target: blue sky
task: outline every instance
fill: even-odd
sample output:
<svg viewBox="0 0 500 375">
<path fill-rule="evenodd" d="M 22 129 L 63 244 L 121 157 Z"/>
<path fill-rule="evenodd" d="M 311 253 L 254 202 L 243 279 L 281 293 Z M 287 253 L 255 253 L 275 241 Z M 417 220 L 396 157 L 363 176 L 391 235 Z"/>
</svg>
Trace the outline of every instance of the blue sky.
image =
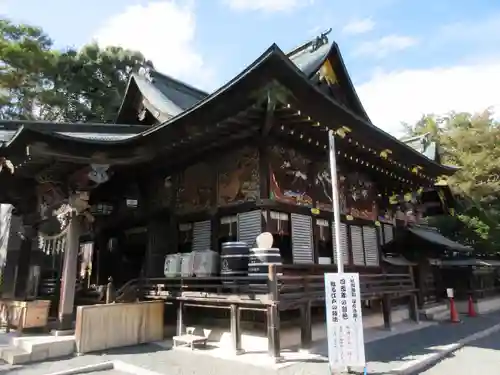
<svg viewBox="0 0 500 375">
<path fill-rule="evenodd" d="M 0 11 L 13 20 L 36 24 L 43 27 L 61 48 L 81 45 L 94 39 L 103 44 L 119 44 L 142 51 L 160 70 L 208 90 L 214 89 L 239 72 L 274 42 L 285 51 L 328 28 L 333 28 L 331 35 L 339 44 L 350 73 L 366 108 L 375 123 L 391 132 L 397 132 L 399 121 L 414 121 L 423 112 L 445 112 L 451 110 L 478 111 L 490 106 L 500 107 L 496 88 L 500 86 L 500 52 L 497 47 L 500 41 L 500 2 L 491 0 L 422 0 L 418 1 L 402 0 L 228 0 L 85 0 L 0 0 Z"/>
</svg>

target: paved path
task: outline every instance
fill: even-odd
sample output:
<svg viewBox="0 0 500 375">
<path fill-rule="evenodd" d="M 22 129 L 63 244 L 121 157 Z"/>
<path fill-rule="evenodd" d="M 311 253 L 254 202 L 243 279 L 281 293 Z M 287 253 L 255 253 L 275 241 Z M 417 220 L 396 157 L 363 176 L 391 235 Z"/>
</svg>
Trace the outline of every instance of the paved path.
<svg viewBox="0 0 500 375">
<path fill-rule="evenodd" d="M 386 374 L 399 368 L 420 357 L 425 357 L 434 352 L 438 351 L 437 347 L 444 346 L 455 343 L 461 339 L 500 323 L 500 313 L 495 313 L 476 318 L 464 319 L 463 323 L 459 324 L 443 323 L 401 335 L 397 335 L 381 340 L 366 344 L 366 354 L 368 374 L 373 375 L 381 375 Z M 323 374 L 328 373 L 328 368 L 326 363 L 303 363 L 281 370 L 288 375 Z"/>
<path fill-rule="evenodd" d="M 454 374 L 479 375 L 500 374 L 500 331 L 491 335 L 473 342 L 463 347 L 446 359 L 429 369 L 420 373 L 422 375 L 437 375 Z"/>
<path fill-rule="evenodd" d="M 276 375 L 277 371 L 270 368 L 259 367 L 237 361 L 224 360 L 207 355 L 180 350 L 169 350 L 156 345 L 145 345 L 108 351 L 105 355 L 89 355 L 51 362 L 47 362 L 16 368 L 10 368 L 3 372 L 0 368 L 0 375 L 41 375 L 66 369 L 94 364 L 112 360 L 119 360 L 166 375 L 232 375 L 236 374 L 255 375 Z M 368 362 L 368 374 L 373 375 L 382 375 L 401 367 L 420 356 L 424 357 L 437 350 L 433 347 L 451 344 L 470 335 L 488 328 L 500 322 L 500 314 L 491 314 L 472 319 L 464 318 L 464 323 L 460 324 L 443 323 L 411 332 L 390 337 L 366 344 L 366 354 Z M 319 358 L 313 361 L 293 364 L 278 371 L 279 375 L 320 375 L 329 374 L 328 365 L 324 359 Z M 317 349 L 317 354 L 325 354 L 326 345 L 320 345 Z M 474 373 L 460 372 L 469 375 Z"/>
</svg>

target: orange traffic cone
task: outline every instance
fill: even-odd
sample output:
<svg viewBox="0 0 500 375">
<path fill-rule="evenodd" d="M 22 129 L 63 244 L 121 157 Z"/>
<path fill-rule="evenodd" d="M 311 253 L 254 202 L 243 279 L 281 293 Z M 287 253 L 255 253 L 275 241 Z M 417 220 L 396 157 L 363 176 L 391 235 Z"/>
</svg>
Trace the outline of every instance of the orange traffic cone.
<svg viewBox="0 0 500 375">
<path fill-rule="evenodd" d="M 472 297 L 473 296 L 469 296 L 468 305 L 468 316 L 471 317 L 476 317 L 477 315 Z"/>
<path fill-rule="evenodd" d="M 450 298 L 450 322 L 455 323 L 459 323 L 460 321 L 457 310 L 455 304 L 454 299 L 452 298 Z"/>
</svg>

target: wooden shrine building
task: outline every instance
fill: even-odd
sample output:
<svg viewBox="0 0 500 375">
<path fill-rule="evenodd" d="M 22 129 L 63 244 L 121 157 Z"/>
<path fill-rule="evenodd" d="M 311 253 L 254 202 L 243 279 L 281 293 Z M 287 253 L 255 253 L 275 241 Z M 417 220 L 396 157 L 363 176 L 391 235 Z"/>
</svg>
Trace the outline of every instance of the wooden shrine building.
<svg viewBox="0 0 500 375">
<path fill-rule="evenodd" d="M 65 263 L 76 269 L 78 245 L 82 241 L 93 242 L 92 268 L 85 276 L 88 284 L 105 284 L 110 275 L 118 287 L 136 278 L 164 278 L 164 259 L 167 254 L 208 250 L 220 252 L 222 242 L 239 240 L 253 245 L 257 235 L 265 231 L 272 233 L 283 262 L 282 275 L 318 275 L 335 269 L 331 190 L 328 156 L 328 129 L 335 131 L 341 203 L 342 238 L 345 269 L 362 274 L 364 299 L 413 294 L 415 287 L 408 270 L 395 276 L 396 284 L 386 284 L 391 272 L 382 261 L 381 245 L 392 240 L 395 219 L 407 223 L 417 223 L 426 213 L 421 196 L 434 190 L 437 179 L 454 173 L 454 168 L 444 166 L 381 130 L 370 121 L 353 87 L 337 45 L 325 33 L 287 54 L 274 44 L 237 76 L 210 95 L 148 68 L 131 77 L 116 124 L 104 125 L 27 123 L 3 122 L 5 138 L 0 149 L 0 155 L 14 166 L 13 173 L 4 167 L 0 174 L 0 202 L 12 204 L 25 229 L 16 255 L 6 268 L 16 269 L 12 294 L 24 297 L 30 262 L 39 262 L 43 270 L 47 266 L 35 253 L 45 254 L 43 240 L 37 242 L 37 233 L 59 233 L 58 225 L 47 224 L 56 213 L 62 228 L 66 228 Z M 65 291 L 59 318 L 63 321 L 71 316 L 73 292 Z M 75 272 L 65 270 L 62 276 L 65 289 L 74 286 Z M 291 307 L 300 305 L 306 300 L 301 297 Z M 315 294 L 321 300 L 321 288 Z M 277 318 L 273 309 L 274 328 Z"/>
</svg>

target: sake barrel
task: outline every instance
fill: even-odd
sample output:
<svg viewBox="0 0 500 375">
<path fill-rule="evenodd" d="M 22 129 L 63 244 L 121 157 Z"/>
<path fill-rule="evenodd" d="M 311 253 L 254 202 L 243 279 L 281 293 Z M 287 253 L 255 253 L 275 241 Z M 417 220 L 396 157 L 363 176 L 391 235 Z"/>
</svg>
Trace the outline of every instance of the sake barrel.
<svg viewBox="0 0 500 375">
<path fill-rule="evenodd" d="M 177 253 L 175 254 L 169 254 L 165 257 L 164 268 L 164 273 L 165 277 L 176 277 L 180 276 L 181 270 L 181 254 Z"/>
<path fill-rule="evenodd" d="M 201 251 L 193 251 L 194 260 L 193 264 L 194 275 L 198 277 L 205 277 L 217 275 L 218 271 L 219 261 L 219 255 L 217 252 L 210 250 L 205 250 Z"/>
<path fill-rule="evenodd" d="M 234 282 L 233 278 L 236 277 L 248 276 L 249 252 L 249 246 L 244 242 L 227 242 L 222 244 L 220 260 L 221 266 L 221 276 L 223 279 L 223 283 L 230 283 Z"/>
<path fill-rule="evenodd" d="M 193 276 L 193 253 L 185 253 L 181 254 L 181 277 L 189 277 Z"/>
<path fill-rule="evenodd" d="M 266 279 L 268 274 L 269 266 L 270 264 L 281 265 L 282 261 L 279 248 L 252 248 L 250 250 L 248 276 L 253 277 L 259 278 L 259 280 L 251 281 L 251 284 L 263 284 L 267 283 Z"/>
</svg>

